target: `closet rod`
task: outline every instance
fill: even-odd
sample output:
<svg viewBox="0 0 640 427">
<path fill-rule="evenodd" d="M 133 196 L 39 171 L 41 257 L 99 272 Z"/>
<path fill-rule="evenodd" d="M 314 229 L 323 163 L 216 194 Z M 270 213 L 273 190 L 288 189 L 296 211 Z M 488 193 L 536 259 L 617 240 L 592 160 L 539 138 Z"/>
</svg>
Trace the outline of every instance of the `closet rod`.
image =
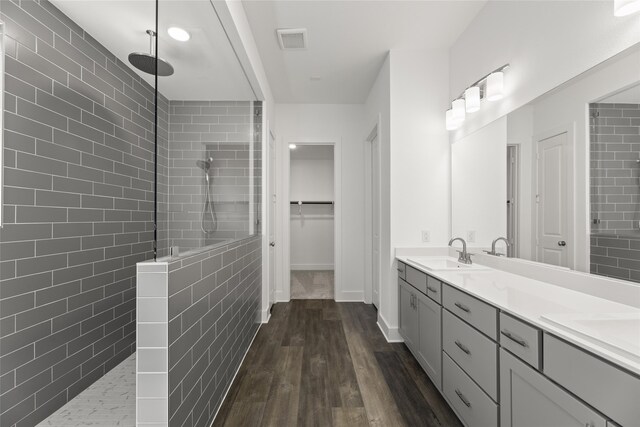
<svg viewBox="0 0 640 427">
<path fill-rule="evenodd" d="M 332 201 L 291 201 L 290 204 L 293 205 L 332 205 L 335 203 Z"/>
</svg>

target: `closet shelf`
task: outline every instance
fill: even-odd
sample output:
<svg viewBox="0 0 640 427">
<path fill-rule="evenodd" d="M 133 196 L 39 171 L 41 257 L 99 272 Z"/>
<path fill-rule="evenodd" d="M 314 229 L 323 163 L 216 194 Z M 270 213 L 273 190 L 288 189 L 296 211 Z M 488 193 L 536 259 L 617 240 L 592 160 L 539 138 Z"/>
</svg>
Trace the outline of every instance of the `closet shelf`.
<svg viewBox="0 0 640 427">
<path fill-rule="evenodd" d="M 333 205 L 335 201 L 291 201 L 290 204 L 293 205 Z"/>
</svg>

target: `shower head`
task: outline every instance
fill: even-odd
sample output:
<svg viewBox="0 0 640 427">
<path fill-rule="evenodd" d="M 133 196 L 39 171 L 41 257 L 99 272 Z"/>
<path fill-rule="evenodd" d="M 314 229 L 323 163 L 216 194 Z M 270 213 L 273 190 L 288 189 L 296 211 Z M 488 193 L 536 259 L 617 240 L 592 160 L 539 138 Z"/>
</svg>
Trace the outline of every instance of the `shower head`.
<svg viewBox="0 0 640 427">
<path fill-rule="evenodd" d="M 210 157 L 205 160 L 197 160 L 195 164 L 205 172 L 207 172 L 211 167 L 213 160 L 213 159 L 214 158 Z"/>
<path fill-rule="evenodd" d="M 150 53 L 131 53 L 128 57 L 130 63 L 139 70 L 149 74 L 155 75 L 156 71 L 156 57 L 154 53 L 153 39 L 157 36 L 155 32 L 151 30 L 146 31 L 150 38 Z M 160 58 L 157 58 L 157 68 L 158 76 L 169 76 L 174 73 L 174 69 L 172 65 L 166 61 Z"/>
</svg>

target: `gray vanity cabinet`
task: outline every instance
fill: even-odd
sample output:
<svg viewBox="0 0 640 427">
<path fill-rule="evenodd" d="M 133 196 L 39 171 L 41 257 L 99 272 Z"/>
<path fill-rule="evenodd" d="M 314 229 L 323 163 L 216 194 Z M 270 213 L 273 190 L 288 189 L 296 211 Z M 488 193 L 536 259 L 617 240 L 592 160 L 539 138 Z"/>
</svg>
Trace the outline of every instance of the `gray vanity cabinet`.
<svg viewBox="0 0 640 427">
<path fill-rule="evenodd" d="M 541 374 L 506 351 L 501 348 L 500 353 L 500 367 L 501 427 L 555 427 L 559 426 L 568 427 L 607 427 L 607 420 L 588 406 L 565 391 L 546 378 Z"/>
<path fill-rule="evenodd" d="M 432 381 L 437 388 L 441 390 L 441 365 L 442 361 L 441 344 L 441 327 L 442 311 L 441 306 L 425 295 L 418 293 L 417 296 L 418 326 L 418 338 L 417 359 Z"/>
<path fill-rule="evenodd" d="M 405 343 L 411 350 L 415 352 L 416 346 L 418 339 L 418 312 L 416 308 L 417 304 L 415 304 L 417 291 L 403 280 L 398 277 L 399 293 L 399 303 L 400 317 L 399 332 L 404 339 Z"/>
</svg>

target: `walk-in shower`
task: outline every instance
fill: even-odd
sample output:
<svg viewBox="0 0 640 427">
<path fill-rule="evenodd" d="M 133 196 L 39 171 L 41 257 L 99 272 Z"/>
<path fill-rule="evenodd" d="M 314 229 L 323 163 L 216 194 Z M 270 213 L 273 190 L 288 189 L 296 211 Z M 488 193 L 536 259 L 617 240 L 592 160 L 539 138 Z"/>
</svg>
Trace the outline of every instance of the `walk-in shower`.
<svg viewBox="0 0 640 427">
<path fill-rule="evenodd" d="M 210 171 L 214 159 L 210 157 L 205 160 L 200 160 L 196 161 L 197 166 L 203 171 L 205 179 L 205 199 L 203 203 L 201 222 L 201 229 L 204 234 L 209 235 L 214 233 L 217 228 L 217 220 L 215 210 L 215 206 L 212 199 L 211 192 Z"/>
</svg>

